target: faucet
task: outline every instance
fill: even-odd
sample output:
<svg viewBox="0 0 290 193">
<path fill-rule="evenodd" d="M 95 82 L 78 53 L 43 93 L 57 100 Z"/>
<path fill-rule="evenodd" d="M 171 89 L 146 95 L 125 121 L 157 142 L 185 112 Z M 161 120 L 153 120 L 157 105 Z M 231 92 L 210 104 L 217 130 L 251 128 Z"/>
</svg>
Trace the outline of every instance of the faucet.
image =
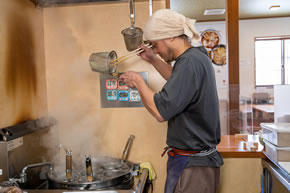
<svg viewBox="0 0 290 193">
<path fill-rule="evenodd" d="M 22 171 L 20 175 L 20 179 L 14 178 L 9 178 L 9 181 L 24 183 L 26 182 L 27 178 L 26 170 L 29 168 L 33 168 L 45 166 L 49 166 L 50 171 L 52 168 L 52 164 L 49 162 L 43 162 L 41 163 L 32 164 L 25 166 L 22 170 Z"/>
</svg>

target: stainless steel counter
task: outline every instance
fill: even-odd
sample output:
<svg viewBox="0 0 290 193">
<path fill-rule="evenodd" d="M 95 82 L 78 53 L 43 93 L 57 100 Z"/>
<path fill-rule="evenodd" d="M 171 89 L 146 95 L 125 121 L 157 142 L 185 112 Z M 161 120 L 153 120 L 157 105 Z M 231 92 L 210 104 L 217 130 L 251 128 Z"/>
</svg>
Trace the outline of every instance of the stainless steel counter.
<svg viewBox="0 0 290 193">
<path fill-rule="evenodd" d="M 290 191 L 290 178 L 289 174 L 282 169 L 277 165 L 269 159 L 262 159 L 262 165 L 264 169 L 264 192 L 267 193 L 272 193 L 270 192 L 277 193 L 289 193 Z"/>
</svg>

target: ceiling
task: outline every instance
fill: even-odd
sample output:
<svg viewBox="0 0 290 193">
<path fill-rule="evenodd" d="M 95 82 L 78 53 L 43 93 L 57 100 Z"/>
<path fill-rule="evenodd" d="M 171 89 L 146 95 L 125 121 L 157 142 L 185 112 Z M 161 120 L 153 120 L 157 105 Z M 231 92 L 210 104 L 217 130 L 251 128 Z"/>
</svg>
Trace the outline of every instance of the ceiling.
<svg viewBox="0 0 290 193">
<path fill-rule="evenodd" d="M 264 18 L 283 17 L 290 17 L 290 0 L 239 0 L 239 18 L 242 19 Z M 208 16 L 203 15 L 205 9 L 221 9 L 225 7 L 226 0 L 170 0 L 170 8 L 175 11 L 180 13 L 190 18 L 195 19 L 198 21 L 212 21 L 225 20 L 226 14 L 220 15 L 206 15 Z M 273 5 L 280 5 L 280 10 L 269 10 L 269 7 Z"/>
</svg>

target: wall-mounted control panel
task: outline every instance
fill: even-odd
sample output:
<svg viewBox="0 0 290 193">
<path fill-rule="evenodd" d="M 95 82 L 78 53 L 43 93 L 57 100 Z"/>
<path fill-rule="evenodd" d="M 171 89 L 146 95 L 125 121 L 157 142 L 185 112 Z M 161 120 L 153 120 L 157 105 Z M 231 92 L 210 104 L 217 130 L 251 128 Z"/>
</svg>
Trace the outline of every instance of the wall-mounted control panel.
<svg viewBox="0 0 290 193">
<path fill-rule="evenodd" d="M 130 88 L 121 80 L 119 78 L 122 73 L 117 73 L 113 74 L 100 74 L 100 85 L 101 103 L 101 107 L 104 108 L 109 108 L 130 107 L 144 107 L 143 102 L 142 104 L 141 98 L 137 89 L 135 88 Z M 148 85 L 148 72 L 139 72 L 139 73 L 143 78 Z"/>
</svg>

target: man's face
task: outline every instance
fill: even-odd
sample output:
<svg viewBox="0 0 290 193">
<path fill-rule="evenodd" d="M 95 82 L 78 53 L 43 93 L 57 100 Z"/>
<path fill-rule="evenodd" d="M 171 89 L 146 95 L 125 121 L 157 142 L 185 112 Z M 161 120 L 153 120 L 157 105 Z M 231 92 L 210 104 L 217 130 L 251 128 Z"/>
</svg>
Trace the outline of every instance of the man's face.
<svg viewBox="0 0 290 193">
<path fill-rule="evenodd" d="M 162 59 L 164 59 L 165 62 L 172 62 L 174 59 L 173 51 L 171 47 L 168 45 L 170 45 L 169 43 L 169 39 L 163 39 L 161 40 L 151 41 L 151 43 L 153 46 L 154 47 L 153 51 L 154 53 L 159 55 Z"/>
</svg>

